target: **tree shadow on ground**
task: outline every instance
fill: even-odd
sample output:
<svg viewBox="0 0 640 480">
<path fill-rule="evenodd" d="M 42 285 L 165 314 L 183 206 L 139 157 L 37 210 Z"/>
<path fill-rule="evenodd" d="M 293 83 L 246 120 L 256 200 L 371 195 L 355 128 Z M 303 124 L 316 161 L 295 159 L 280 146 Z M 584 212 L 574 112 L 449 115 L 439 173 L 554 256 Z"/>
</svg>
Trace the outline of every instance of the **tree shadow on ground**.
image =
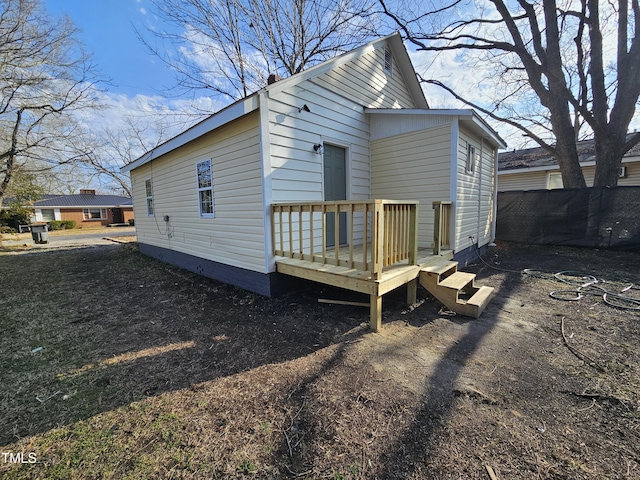
<svg viewBox="0 0 640 480">
<path fill-rule="evenodd" d="M 2 362 L 0 379 L 7 393 L 0 400 L 5 426 L 0 433 L 0 445 L 8 445 L 20 439 L 87 418 L 151 396 L 157 396 L 267 365 L 290 361 L 344 341 L 345 334 L 360 335 L 367 330 L 359 327 L 367 319 L 368 310 L 350 307 L 338 308 L 317 303 L 318 290 L 287 295 L 277 299 L 268 299 L 167 265 L 126 248 L 105 248 L 0 258 L 0 286 L 5 295 L 0 323 L 5 335 L 1 345 L 7 354 Z M 20 274 L 15 274 L 16 260 L 20 262 Z"/>
<path fill-rule="evenodd" d="M 370 473 L 370 478 L 391 479 L 403 479 L 424 473 L 425 467 L 429 465 L 430 450 L 435 447 L 436 437 L 451 413 L 456 399 L 456 385 L 465 370 L 465 365 L 483 341 L 499 323 L 497 315 L 512 291 L 516 290 L 521 284 L 521 276 L 516 273 L 507 273 L 498 289 L 500 294 L 495 297 L 480 319 L 461 321 L 468 326 L 466 334 L 447 349 L 440 358 L 432 374 L 425 379 L 426 383 L 424 393 L 414 420 L 407 430 L 389 446 L 380 463 L 382 467 L 375 472 Z"/>
</svg>

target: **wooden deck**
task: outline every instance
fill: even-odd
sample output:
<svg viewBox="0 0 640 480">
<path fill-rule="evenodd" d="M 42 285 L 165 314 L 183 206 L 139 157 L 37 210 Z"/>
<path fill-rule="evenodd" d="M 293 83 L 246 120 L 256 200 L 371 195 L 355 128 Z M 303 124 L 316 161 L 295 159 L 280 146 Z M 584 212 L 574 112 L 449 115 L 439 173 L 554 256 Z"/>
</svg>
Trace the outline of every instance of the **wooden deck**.
<svg viewBox="0 0 640 480">
<path fill-rule="evenodd" d="M 418 201 L 374 200 L 289 203 L 272 205 L 272 240 L 277 272 L 370 295 L 370 323 L 373 330 L 381 328 L 382 297 L 385 293 L 407 284 L 407 301 L 411 304 L 415 303 L 418 279 L 421 269 L 449 260 L 454 256 L 448 244 L 450 202 L 435 202 L 434 245 L 433 249 L 419 249 L 418 244 Z M 340 244 L 340 239 L 344 236 L 350 243 L 346 245 Z M 339 220 L 340 215 L 345 220 L 342 233 Z"/>
<path fill-rule="evenodd" d="M 381 328 L 382 295 L 407 284 L 407 303 L 412 304 L 416 302 L 416 296 L 417 280 L 422 268 L 447 262 L 453 258 L 453 252 L 449 250 L 442 250 L 440 255 L 433 255 L 431 249 L 419 249 L 417 264 L 409 264 L 405 261 L 384 267 L 381 278 L 375 280 L 371 272 L 343 266 L 330 265 L 292 258 L 276 258 L 276 267 L 278 272 L 324 284 L 370 295 L 371 328 L 376 331 Z M 359 262 L 364 250 L 363 246 L 354 246 L 353 255 Z"/>
<path fill-rule="evenodd" d="M 371 295 L 382 295 L 416 278 L 421 268 L 438 264 L 451 259 L 453 255 L 452 250 L 443 250 L 440 255 L 433 255 L 430 249 L 419 249 L 417 264 L 411 265 L 404 261 L 384 267 L 382 273 L 382 278 L 375 280 L 371 272 L 348 267 L 325 264 L 292 258 L 276 258 L 276 264 L 278 272 L 354 291 Z M 354 246 L 353 254 L 357 262 L 362 262 L 363 246 Z M 340 253 L 340 258 L 347 254 Z"/>
</svg>

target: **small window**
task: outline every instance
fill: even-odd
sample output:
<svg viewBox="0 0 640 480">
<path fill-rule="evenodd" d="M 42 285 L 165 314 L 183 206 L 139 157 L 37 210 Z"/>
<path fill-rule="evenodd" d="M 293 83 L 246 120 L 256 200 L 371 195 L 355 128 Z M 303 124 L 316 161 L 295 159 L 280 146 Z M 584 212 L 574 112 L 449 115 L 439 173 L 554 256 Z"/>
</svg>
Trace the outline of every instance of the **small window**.
<svg viewBox="0 0 640 480">
<path fill-rule="evenodd" d="M 83 220 L 101 220 L 107 218 L 107 213 L 106 209 L 100 208 L 88 208 L 83 210 Z"/>
<path fill-rule="evenodd" d="M 477 151 L 475 146 L 469 143 L 467 145 L 467 151 L 465 169 L 466 174 L 473 174 L 475 170 L 477 161 L 478 161 L 477 155 Z"/>
<path fill-rule="evenodd" d="M 54 209 L 42 209 L 41 211 L 42 221 L 47 222 L 56 220 L 55 219 Z"/>
<path fill-rule="evenodd" d="M 213 187 L 212 183 L 211 160 L 206 160 L 197 163 L 197 183 L 199 199 L 199 206 L 200 216 L 205 217 L 214 217 L 214 210 Z"/>
<path fill-rule="evenodd" d="M 620 166 L 618 177 L 621 178 L 627 178 L 627 166 Z"/>
<path fill-rule="evenodd" d="M 391 76 L 393 73 L 393 59 L 391 50 L 388 46 L 384 48 L 384 72 Z"/>
<path fill-rule="evenodd" d="M 563 187 L 563 182 L 562 177 L 560 172 L 550 172 L 548 173 L 547 182 L 547 189 L 562 189 Z"/>
<path fill-rule="evenodd" d="M 152 179 L 146 179 L 145 182 L 146 204 L 148 216 L 154 216 L 154 205 L 153 194 Z"/>
</svg>

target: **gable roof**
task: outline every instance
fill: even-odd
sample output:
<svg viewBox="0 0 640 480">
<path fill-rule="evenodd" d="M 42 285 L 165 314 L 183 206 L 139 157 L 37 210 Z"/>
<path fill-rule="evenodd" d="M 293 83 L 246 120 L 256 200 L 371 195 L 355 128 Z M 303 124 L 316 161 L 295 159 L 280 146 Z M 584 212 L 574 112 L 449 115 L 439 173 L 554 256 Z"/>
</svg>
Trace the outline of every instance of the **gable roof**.
<svg viewBox="0 0 640 480">
<path fill-rule="evenodd" d="M 355 59 L 386 44 L 391 48 L 393 56 L 412 96 L 417 108 L 429 109 L 429 107 L 404 44 L 399 33 L 395 33 L 382 37 L 360 47 L 328 60 L 287 78 L 281 79 L 246 97 L 228 106 L 144 154 L 137 159 L 121 168 L 121 173 L 127 173 L 206 134 L 259 108 L 259 94 L 263 92 L 277 92 L 289 87 L 318 76 L 332 69 Z"/>
<path fill-rule="evenodd" d="M 39 200 L 35 202 L 33 206 L 37 208 L 98 208 L 128 207 L 132 206 L 132 199 L 128 197 L 113 195 L 75 194 L 73 195 L 45 195 Z"/>
<path fill-rule="evenodd" d="M 500 153 L 498 161 L 498 169 L 500 172 L 511 171 L 522 171 L 551 170 L 559 168 L 556 158 L 542 147 L 533 147 L 535 148 L 523 149 Z M 588 165 L 595 164 L 595 143 L 594 139 L 581 141 L 576 143 L 578 154 L 578 158 L 581 165 Z M 624 158 L 635 157 L 640 157 L 640 144 L 636 144 L 630 151 L 625 154 Z M 627 135 L 627 139 L 632 135 L 637 133 L 632 133 Z"/>
</svg>

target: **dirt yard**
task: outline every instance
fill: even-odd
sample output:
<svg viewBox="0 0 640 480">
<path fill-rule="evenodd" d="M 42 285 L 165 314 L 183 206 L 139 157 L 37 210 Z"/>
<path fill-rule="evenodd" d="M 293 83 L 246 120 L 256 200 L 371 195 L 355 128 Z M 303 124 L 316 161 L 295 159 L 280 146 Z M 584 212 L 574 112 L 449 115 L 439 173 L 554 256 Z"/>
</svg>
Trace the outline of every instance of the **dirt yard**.
<svg viewBox="0 0 640 480">
<path fill-rule="evenodd" d="M 498 271 L 479 262 L 463 270 L 478 273 L 479 283 L 496 287 L 499 293 L 479 320 L 451 315 L 420 289 L 418 306 L 407 308 L 402 290 L 384 298 L 383 331 L 370 333 L 367 308 L 317 303 L 318 298 L 367 301 L 356 294 L 322 287 L 271 300 L 166 265 L 139 254 L 130 244 L 108 247 L 30 253 L 0 252 L 0 413 L 0 477 L 45 479 L 246 478 L 277 479 L 640 479 L 640 311 L 616 308 L 603 302 L 602 291 L 590 286 L 577 301 L 551 299 L 549 292 L 577 288 L 550 275 L 568 269 L 595 276 L 606 291 L 615 292 L 640 283 L 640 253 L 500 244 L 484 258 L 491 265 L 514 272 Z M 561 277 L 576 284 L 589 283 L 590 276 L 568 274 Z M 638 301 L 624 302 L 609 295 L 608 302 L 638 309 Z M 640 299 L 640 290 L 631 287 L 623 295 Z M 577 293 L 557 293 L 560 298 L 575 298 Z"/>
</svg>

